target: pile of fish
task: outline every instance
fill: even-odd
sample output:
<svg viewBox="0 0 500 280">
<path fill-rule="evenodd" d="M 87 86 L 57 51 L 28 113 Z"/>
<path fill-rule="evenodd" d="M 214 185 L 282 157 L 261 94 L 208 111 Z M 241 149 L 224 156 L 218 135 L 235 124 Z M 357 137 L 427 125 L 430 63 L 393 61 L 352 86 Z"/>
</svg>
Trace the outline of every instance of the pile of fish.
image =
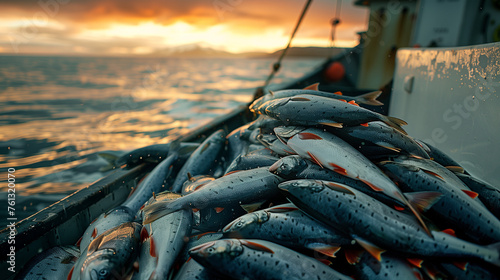
<svg viewBox="0 0 500 280">
<path fill-rule="evenodd" d="M 399 119 L 382 115 L 361 106 L 382 104 L 376 100 L 380 92 L 354 97 L 319 91 L 315 85 L 301 90 L 284 90 L 271 92 L 250 105 L 250 110 L 258 115 L 256 120 L 228 133 L 218 130 L 201 143 L 171 143 L 145 147 L 128 153 L 117 160 L 117 165 L 131 167 L 144 163 L 152 163 L 157 165 L 137 186 L 123 204 L 99 216 L 86 230 L 77 246 L 55 247 L 34 258 L 20 275 L 20 279 L 196 279 L 498 279 L 500 263 L 500 190 L 470 175 L 452 159 L 432 146 L 408 136 L 402 126 L 407 123 Z"/>
</svg>

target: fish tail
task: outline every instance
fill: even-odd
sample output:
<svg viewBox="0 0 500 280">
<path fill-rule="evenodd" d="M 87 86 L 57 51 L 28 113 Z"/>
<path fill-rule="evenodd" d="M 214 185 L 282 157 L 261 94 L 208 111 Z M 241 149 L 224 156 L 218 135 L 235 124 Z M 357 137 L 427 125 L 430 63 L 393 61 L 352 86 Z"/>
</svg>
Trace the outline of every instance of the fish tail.
<svg viewBox="0 0 500 280">
<path fill-rule="evenodd" d="M 374 91 L 356 97 L 355 100 L 358 103 L 369 105 L 377 106 L 381 106 L 384 105 L 383 103 L 377 100 L 376 99 L 381 95 L 382 91 Z"/>
<path fill-rule="evenodd" d="M 419 223 L 420 223 L 427 234 L 431 237 L 432 237 L 432 235 L 429 229 L 423 220 L 421 215 L 412 204 L 412 203 L 409 202 L 405 196 L 399 193 L 396 193 L 396 195 L 399 199 L 402 202 L 407 206 L 417 219 Z"/>
<path fill-rule="evenodd" d="M 143 224 L 148 224 L 166 215 L 182 209 L 182 204 L 178 202 L 180 201 L 178 200 L 175 200 L 171 201 L 163 201 L 159 202 L 146 206 L 143 210 L 144 215 L 143 218 Z"/>
<path fill-rule="evenodd" d="M 382 114 L 382 121 L 388 125 L 396 129 L 406 135 L 407 135 L 407 132 L 400 126 L 404 125 L 407 125 L 407 122 L 398 118 L 387 116 L 383 116 Z"/>
<path fill-rule="evenodd" d="M 487 248 L 488 248 L 492 250 L 497 254 L 494 255 L 496 256 L 491 259 L 486 259 L 484 260 L 498 267 L 500 267 L 500 242 L 499 242 L 488 245 Z"/>
</svg>

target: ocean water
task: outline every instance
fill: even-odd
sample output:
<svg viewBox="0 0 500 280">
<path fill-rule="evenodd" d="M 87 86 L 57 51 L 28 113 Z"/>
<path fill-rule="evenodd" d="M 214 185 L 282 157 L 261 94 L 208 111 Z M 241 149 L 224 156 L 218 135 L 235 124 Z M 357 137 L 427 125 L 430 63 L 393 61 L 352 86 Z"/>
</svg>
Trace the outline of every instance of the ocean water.
<svg viewBox="0 0 500 280">
<path fill-rule="evenodd" d="M 106 152 L 118 155 L 126 151 L 153 144 L 164 143 L 237 107 L 250 101 L 256 87 L 261 86 L 270 71 L 274 59 L 185 59 L 163 58 L 114 58 L 15 56 L 0 56 L 0 205 L 5 205 L 0 210 L 0 228 L 5 227 L 7 214 L 7 177 L 9 168 L 15 168 L 16 199 L 15 216 L 20 220 L 112 172 L 104 170 L 108 163 L 97 153 Z M 306 74 L 323 61 L 316 59 L 290 59 L 284 61 L 280 72 L 273 81 L 274 88 L 283 85 Z"/>
</svg>

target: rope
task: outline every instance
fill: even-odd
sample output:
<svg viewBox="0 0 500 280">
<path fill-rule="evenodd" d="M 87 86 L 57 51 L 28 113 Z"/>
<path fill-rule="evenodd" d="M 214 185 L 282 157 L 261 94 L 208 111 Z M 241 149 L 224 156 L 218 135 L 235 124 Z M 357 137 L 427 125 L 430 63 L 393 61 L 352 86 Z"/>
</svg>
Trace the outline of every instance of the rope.
<svg viewBox="0 0 500 280">
<path fill-rule="evenodd" d="M 310 5 L 312 1 L 313 0 L 308 0 L 305 5 L 299 18 L 297 22 L 294 30 L 291 35 L 287 45 L 286 47 L 281 54 L 276 63 L 273 64 L 273 68 L 270 74 L 267 78 L 263 87 L 258 87 L 254 95 L 254 100 L 258 98 L 263 95 L 263 88 L 267 87 L 271 81 L 279 70 L 281 66 L 281 62 L 285 56 L 298 29 Z"/>
<path fill-rule="evenodd" d="M 340 13 L 342 5 L 342 0 L 337 0 L 337 5 L 335 13 L 335 17 L 336 18 L 332 19 L 332 25 L 330 41 L 330 47 L 332 47 L 333 49 L 334 44 L 334 40 L 336 31 L 336 27 L 340 22 Z"/>
</svg>

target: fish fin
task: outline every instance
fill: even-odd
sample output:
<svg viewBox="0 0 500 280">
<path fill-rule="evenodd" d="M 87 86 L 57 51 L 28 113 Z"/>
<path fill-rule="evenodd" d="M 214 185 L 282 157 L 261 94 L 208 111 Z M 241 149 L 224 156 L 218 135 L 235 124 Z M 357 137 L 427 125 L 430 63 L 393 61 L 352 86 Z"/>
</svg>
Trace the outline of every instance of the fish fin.
<svg viewBox="0 0 500 280">
<path fill-rule="evenodd" d="M 344 186 L 343 185 L 332 182 L 325 182 L 325 185 L 329 188 L 336 191 L 351 195 L 356 195 L 351 190 Z"/>
<path fill-rule="evenodd" d="M 145 226 L 141 229 L 140 235 L 140 239 L 142 243 L 143 242 L 145 241 L 149 238 L 149 234 Z"/>
<path fill-rule="evenodd" d="M 71 280 L 74 270 L 75 266 L 73 266 L 69 272 L 67 278 L 67 280 Z"/>
<path fill-rule="evenodd" d="M 452 229 L 447 229 L 440 231 L 444 233 L 445 233 L 452 236 L 456 237 L 455 231 Z"/>
<path fill-rule="evenodd" d="M 328 266 L 329 266 L 333 263 L 332 262 L 326 259 L 316 259 L 319 261 Z"/>
<path fill-rule="evenodd" d="M 349 104 L 360 107 L 359 104 L 356 103 L 355 100 L 350 100 L 352 101 L 346 102 Z"/>
<path fill-rule="evenodd" d="M 143 209 L 144 217 L 143 224 L 148 224 L 166 215 L 181 209 L 183 206 L 181 202 L 178 201 L 181 197 L 178 199 L 170 201 L 161 201 L 147 206 Z"/>
<path fill-rule="evenodd" d="M 75 246 L 80 247 L 81 242 L 83 238 L 83 236 L 79 238 L 75 245 Z"/>
<path fill-rule="evenodd" d="M 192 208 L 193 213 L 195 213 L 199 211 L 200 210 L 196 208 Z"/>
<path fill-rule="evenodd" d="M 445 180 L 443 177 L 436 173 L 432 171 L 428 170 L 422 169 L 422 171 L 428 174 L 438 178 L 442 180 L 442 181 L 446 181 Z"/>
<path fill-rule="evenodd" d="M 332 94 L 335 94 L 341 96 L 344 94 L 340 91 L 337 91 Z"/>
<path fill-rule="evenodd" d="M 360 126 L 367 127 L 369 127 L 369 124 L 367 123 L 363 123 L 361 124 L 360 125 Z"/>
<path fill-rule="evenodd" d="M 251 249 L 260 251 L 267 252 L 273 254 L 274 254 L 274 251 L 273 251 L 269 248 L 261 244 L 254 242 L 246 240 L 240 240 L 241 244 Z"/>
<path fill-rule="evenodd" d="M 364 251 L 363 250 L 353 249 L 346 249 L 348 250 L 344 250 L 346 259 L 349 264 L 353 265 L 359 263 L 359 262 Z"/>
<path fill-rule="evenodd" d="M 268 91 L 271 96 L 274 96 L 275 93 L 273 91 L 269 90 Z"/>
<path fill-rule="evenodd" d="M 202 153 L 206 150 L 208 149 L 211 144 L 212 143 L 209 142 L 205 143 L 203 147 L 201 149 L 200 153 Z"/>
<path fill-rule="evenodd" d="M 89 245 L 88 244 L 87 255 L 89 255 L 96 251 L 99 247 L 101 243 L 104 236 L 105 235 L 99 235 L 98 237 L 91 241 Z"/>
<path fill-rule="evenodd" d="M 298 133 L 298 135 L 299 139 L 304 140 L 321 140 L 323 139 L 319 136 L 313 133 L 305 132 L 300 132 L 302 133 Z"/>
<path fill-rule="evenodd" d="M 241 207 L 242 208 L 248 213 L 252 212 L 258 209 L 265 201 L 261 201 L 259 202 L 258 202 L 250 204 L 244 204 L 240 205 Z"/>
<path fill-rule="evenodd" d="M 378 90 L 380 91 L 375 91 L 371 92 L 355 97 L 356 102 L 362 104 L 377 106 L 381 106 L 384 105 L 383 103 L 377 100 L 376 99 L 381 95 L 382 91 Z"/>
<path fill-rule="evenodd" d="M 338 99 L 339 101 L 347 103 L 347 100 L 343 99 Z"/>
<path fill-rule="evenodd" d="M 332 127 L 339 128 L 343 128 L 343 124 L 342 123 L 328 122 L 320 122 L 319 124 Z"/>
<path fill-rule="evenodd" d="M 94 238 L 97 236 L 97 230 L 95 227 L 92 232 L 91 237 Z"/>
<path fill-rule="evenodd" d="M 451 171 L 455 173 L 459 173 L 464 174 L 465 172 L 464 168 L 460 166 L 446 166 L 444 167 Z"/>
<path fill-rule="evenodd" d="M 151 257 L 157 257 L 156 248 L 156 241 L 155 243 L 154 238 L 151 234 L 150 239 L 150 250 L 149 252 Z"/>
<path fill-rule="evenodd" d="M 463 192 L 473 199 L 477 198 L 479 195 L 478 193 L 473 191 L 467 190 L 462 189 Z"/>
<path fill-rule="evenodd" d="M 395 210 L 399 211 L 403 211 L 406 209 L 403 207 L 401 207 L 397 205 L 395 205 L 393 206 Z"/>
<path fill-rule="evenodd" d="M 386 149 L 392 150 L 392 151 L 400 153 L 401 152 L 401 148 L 386 146 L 388 145 L 382 145 L 378 144 L 378 146 L 379 146 Z"/>
<path fill-rule="evenodd" d="M 382 121 L 388 125 L 399 131 L 404 134 L 407 135 L 407 132 L 400 126 L 404 125 L 408 125 L 407 124 L 405 121 L 398 118 L 388 116 L 380 115 L 381 117 L 381 121 Z"/>
<path fill-rule="evenodd" d="M 371 188 L 372 188 L 372 190 L 379 192 L 380 192 L 384 190 L 376 186 L 370 182 L 366 180 L 361 179 L 357 178 L 361 181 L 367 185 Z"/>
<path fill-rule="evenodd" d="M 214 208 L 216 212 L 216 213 L 220 213 L 225 209 L 222 207 L 216 207 Z"/>
<path fill-rule="evenodd" d="M 412 192 L 410 193 L 404 193 L 404 196 L 407 198 L 411 205 L 415 206 L 415 208 L 421 212 L 424 212 L 431 208 L 442 196 L 444 194 L 437 192 Z"/>
<path fill-rule="evenodd" d="M 267 212 L 274 213 L 281 213 L 295 211 L 299 210 L 300 209 L 296 207 L 286 206 L 276 206 L 271 208 L 270 208 L 266 210 Z"/>
<path fill-rule="evenodd" d="M 364 240 L 360 238 L 355 238 L 355 239 L 358 243 L 362 247 L 376 259 L 379 261 L 381 261 L 381 254 L 386 251 L 382 249 L 368 241 Z"/>
<path fill-rule="evenodd" d="M 398 192 L 397 192 L 395 193 L 394 193 L 399 200 L 400 201 L 405 203 L 406 205 L 417 219 L 429 237 L 433 237 L 429 229 L 423 220 L 421 215 L 415 208 L 402 193 Z"/>
<path fill-rule="evenodd" d="M 236 173 L 242 171 L 240 170 L 235 170 L 231 171 L 225 174 L 223 177 L 228 175 Z"/>
<path fill-rule="evenodd" d="M 342 247 L 332 245 L 316 243 L 317 244 L 311 244 L 307 245 L 308 248 L 315 251 L 330 257 L 336 257 L 335 255 L 341 248 Z"/>
<path fill-rule="evenodd" d="M 315 157 L 317 156 L 313 156 L 315 155 L 309 152 L 307 152 L 307 153 L 312 161 L 318 165 L 322 168 L 324 168 L 320 161 Z"/>
<path fill-rule="evenodd" d="M 289 100 L 294 101 L 310 101 L 310 99 L 303 97 L 293 97 Z"/>
<path fill-rule="evenodd" d="M 422 261 L 422 259 L 414 258 L 407 258 L 406 260 L 411 264 L 416 267 L 421 268 L 422 266 L 423 259 Z"/>
<path fill-rule="evenodd" d="M 304 90 L 310 90 L 319 91 L 319 83 L 315 83 L 313 84 L 312 84 L 304 88 Z"/>
<path fill-rule="evenodd" d="M 333 168 L 333 171 L 341 175 L 348 176 L 348 174 L 345 168 L 342 167 L 336 164 L 332 163 L 329 162 L 328 165 Z"/>
<path fill-rule="evenodd" d="M 466 271 L 468 262 L 453 262 L 453 266 L 454 265 L 458 268 L 464 271 Z"/>
<path fill-rule="evenodd" d="M 191 173 L 189 172 L 187 172 L 188 181 L 189 179 L 190 181 L 193 177 Z"/>
</svg>

